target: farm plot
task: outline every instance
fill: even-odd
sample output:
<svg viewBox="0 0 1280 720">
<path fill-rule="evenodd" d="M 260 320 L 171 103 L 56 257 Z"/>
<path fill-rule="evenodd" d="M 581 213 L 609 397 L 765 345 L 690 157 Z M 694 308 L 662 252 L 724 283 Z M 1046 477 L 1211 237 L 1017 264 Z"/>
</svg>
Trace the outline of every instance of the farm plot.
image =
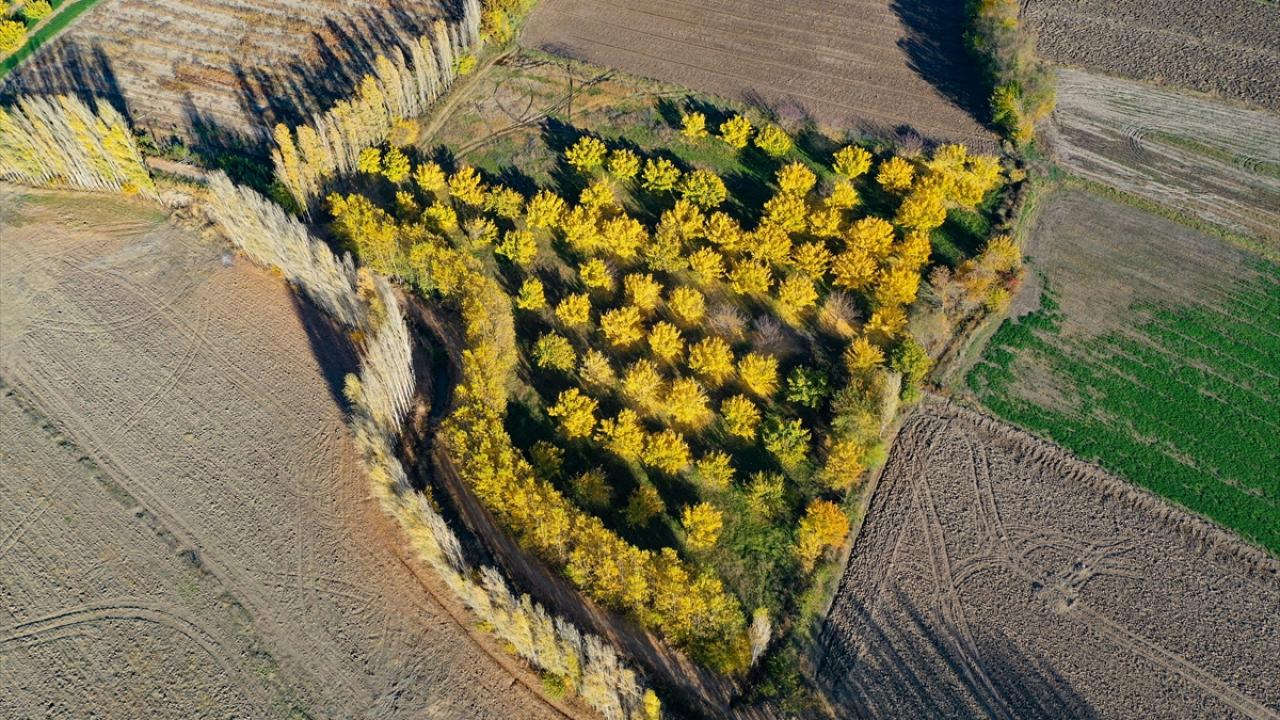
<svg viewBox="0 0 1280 720">
<path fill-rule="evenodd" d="M 964 2 L 923 3 L 912 0 L 837 4 L 810 2 L 785 5 L 761 0 L 734 3 L 681 0 L 545 0 L 532 13 L 521 38 L 524 45 L 773 109 L 783 121 L 812 117 L 827 127 L 884 136 L 909 127 L 922 136 L 964 142 L 973 148 L 989 152 L 995 140 L 968 112 L 982 103 L 980 86 L 963 44 Z"/>
<path fill-rule="evenodd" d="M 1137 209 L 1082 192 L 1066 191 L 1048 197 L 1036 226 L 1030 254 L 1046 285 L 1041 309 L 1000 327 L 967 379 L 980 401 L 1004 418 L 1061 442 L 1066 447 L 1189 509 L 1202 513 L 1276 553 L 1280 551 L 1280 446 L 1275 442 L 1280 420 L 1280 267 L 1211 238 Z"/>
<path fill-rule="evenodd" d="M 361 75 L 370 71 L 375 55 L 422 35 L 435 18 L 448 17 L 438 0 L 382 0 L 302 2 L 273 2 L 269 0 L 119 0 L 102 4 L 80 18 L 74 26 L 10 75 L 2 89 L 11 93 L 62 93 L 107 96 L 128 110 L 133 125 L 165 138 L 174 134 L 190 139 L 225 131 L 258 141 L 277 122 L 295 122 L 328 107 L 334 97 L 348 96 Z"/>
<path fill-rule="evenodd" d="M 1280 684 L 1274 674 L 1275 647 L 1280 646 L 1280 584 L 1272 558 L 1021 431 L 957 407 L 930 400 L 906 423 L 896 442 L 825 625 L 818 660 L 819 676 L 839 714 L 848 717 L 1075 717 L 1280 718 Z"/>
<path fill-rule="evenodd" d="M 1169 3 L 1156 0 L 1037 0 L 1023 4 L 1029 27 L 1037 33 L 1037 50 L 1043 57 L 1057 63 L 1099 71 L 1111 75 L 1158 82 L 1239 100 L 1280 111 L 1280 25 L 1280 5 L 1252 0 L 1219 0 L 1213 3 Z"/>
<path fill-rule="evenodd" d="M 81 449 L 46 469 L 49 439 L 12 421 L 11 400 L 3 401 L 6 480 L 0 493 L 0 666 L 0 715 L 19 718 L 49 707 L 54 717 L 136 717 L 141 706 L 160 716 L 269 717 L 296 709 L 315 717 L 558 717 L 558 713 L 510 675 L 437 598 L 448 595 L 415 576 L 393 548 L 391 527 L 374 500 L 315 352 L 343 345 L 305 307 L 297 306 L 283 283 L 140 204 L 102 196 L 6 191 L 0 200 L 0 371 L 7 383 Z M 62 471 L 84 454 L 116 499 L 81 474 Z"/>
<path fill-rule="evenodd" d="M 1280 251 L 1280 142 L 1280 115 L 1232 106 L 1200 96 L 1155 88 L 1147 84 L 1066 69 L 1060 71 L 1052 140 L 1061 163 L 1076 174 L 1168 206 L 1183 209 L 1236 232 L 1263 239 L 1273 251 Z"/>
</svg>

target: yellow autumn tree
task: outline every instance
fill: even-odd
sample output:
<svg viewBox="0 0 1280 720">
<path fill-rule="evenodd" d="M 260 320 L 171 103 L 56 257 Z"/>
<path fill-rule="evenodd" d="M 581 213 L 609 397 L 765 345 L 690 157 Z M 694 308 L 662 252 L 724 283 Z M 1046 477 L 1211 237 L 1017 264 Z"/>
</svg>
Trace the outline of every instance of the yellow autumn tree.
<svg viewBox="0 0 1280 720">
<path fill-rule="evenodd" d="M 624 287 L 627 298 L 633 306 L 643 313 L 650 313 L 657 309 L 660 302 L 663 288 L 660 282 L 656 280 L 652 274 L 642 273 L 628 274 L 624 279 Z"/>
<path fill-rule="evenodd" d="M 686 139 L 695 140 L 704 138 L 708 136 L 708 132 L 706 128 L 706 118 L 704 114 L 700 112 L 690 112 L 682 116 L 682 126 L 681 133 Z"/>
<path fill-rule="evenodd" d="M 807 571 L 812 569 L 816 561 L 828 548 L 837 547 L 842 544 L 849 530 L 848 518 L 839 507 L 827 500 L 814 500 L 807 508 L 798 528 L 796 552 L 803 568 Z"/>
<path fill-rule="evenodd" d="M 601 329 L 607 341 L 615 348 L 625 348 L 633 346 L 644 337 L 644 329 L 639 309 L 632 305 L 620 307 L 602 313 L 600 320 Z"/>
<path fill-rule="evenodd" d="M 776 357 L 753 352 L 749 352 L 738 361 L 738 376 L 743 386 L 752 393 L 763 398 L 768 398 L 775 394 L 778 386 L 778 372 L 779 364 Z"/>
<path fill-rule="evenodd" d="M 685 544 L 691 551 L 702 551 L 712 548 L 718 540 L 723 527 L 724 520 L 722 511 L 707 502 L 700 502 L 685 508 L 681 516 L 681 522 L 686 534 Z"/>
<path fill-rule="evenodd" d="M 632 150 L 620 148 L 610 152 L 608 159 L 608 170 L 615 178 L 625 181 L 631 180 L 638 174 L 640 167 L 640 158 Z"/>
<path fill-rule="evenodd" d="M 591 302 L 589 296 L 584 293 L 575 293 L 567 296 L 556 306 L 555 313 L 557 319 L 567 327 L 574 328 L 584 327 L 590 323 Z"/>
<path fill-rule="evenodd" d="M 526 210 L 526 222 L 530 228 L 557 228 L 568 210 L 565 201 L 553 192 L 548 190 L 543 190 L 534 195 L 527 205 Z"/>
<path fill-rule="evenodd" d="M 742 149 L 746 147 L 750 140 L 752 129 L 750 121 L 741 115 L 735 115 L 722 123 L 719 129 L 721 139 L 735 149 Z"/>
<path fill-rule="evenodd" d="M 895 156 L 882 163 L 876 177 L 877 183 L 883 188 L 892 192 L 902 191 L 910 189 L 914 173 L 914 168 L 911 163 L 903 158 Z"/>
<path fill-rule="evenodd" d="M 529 277 L 524 280 L 517 294 L 515 303 L 517 308 L 524 310 L 535 311 L 540 310 L 547 306 L 543 283 L 539 278 Z"/>
<path fill-rule="evenodd" d="M 650 434 L 646 439 L 645 449 L 642 460 L 647 465 L 655 468 L 669 475 L 676 475 L 686 469 L 691 463 L 691 456 L 689 447 L 684 437 L 679 433 L 673 430 L 668 429 L 656 433 Z"/>
<path fill-rule="evenodd" d="M 636 412 L 630 409 L 622 409 L 616 417 L 602 420 L 596 438 L 609 451 L 628 462 L 636 462 L 640 460 L 644 450 L 647 435 Z"/>
<path fill-rule="evenodd" d="M 585 395 L 577 388 L 571 388 L 560 393 L 556 403 L 547 409 L 547 416 L 558 419 L 561 432 L 569 439 L 590 438 L 595 428 L 596 422 L 595 413 L 599 403 L 594 399 Z"/>
<path fill-rule="evenodd" d="M 866 173 L 870 168 L 872 158 L 870 152 L 860 147 L 850 145 L 842 148 L 835 153 L 834 158 L 833 169 L 838 175 L 850 179 L 856 178 Z"/>
<path fill-rule="evenodd" d="M 709 406 L 709 398 L 699 383 L 691 378 L 677 378 L 670 383 L 667 394 L 665 406 L 668 415 L 674 424 L 692 430 L 702 430 L 715 418 Z"/>
<path fill-rule="evenodd" d="M 689 366 L 692 371 L 711 387 L 716 387 L 722 384 L 732 376 L 734 371 L 734 355 L 728 343 L 720 337 L 707 337 L 691 346 L 689 353 Z"/>
<path fill-rule="evenodd" d="M 668 363 L 674 362 L 680 358 L 684 349 L 684 341 L 680 330 L 674 325 L 665 321 L 660 321 L 650 328 L 648 339 L 651 350 L 656 357 Z"/>
<path fill-rule="evenodd" d="M 657 366 L 649 359 L 640 359 L 629 365 L 622 376 L 622 396 L 635 408 L 646 415 L 654 416 L 660 413 L 665 381 Z"/>
<path fill-rule="evenodd" d="M 570 165 L 583 174 L 591 174 L 602 166 L 608 149 L 601 140 L 593 137 L 585 136 L 576 141 L 574 145 L 565 151 L 565 159 Z"/>
<path fill-rule="evenodd" d="M 745 395 L 738 394 L 728 398 L 721 403 L 720 409 L 721 415 L 726 431 L 731 435 L 749 440 L 754 440 L 761 420 L 761 413 L 758 407 Z"/>
</svg>

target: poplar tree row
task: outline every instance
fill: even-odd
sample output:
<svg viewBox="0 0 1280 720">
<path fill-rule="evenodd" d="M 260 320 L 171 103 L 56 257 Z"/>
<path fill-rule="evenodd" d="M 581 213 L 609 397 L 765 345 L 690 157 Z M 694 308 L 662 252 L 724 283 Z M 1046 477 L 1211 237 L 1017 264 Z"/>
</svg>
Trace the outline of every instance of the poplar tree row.
<svg viewBox="0 0 1280 720">
<path fill-rule="evenodd" d="M 67 187 L 89 190 L 134 193 L 155 196 L 155 188 L 125 118 L 107 102 L 99 100 L 91 107 L 79 99 L 63 96 L 21 96 L 12 106 L 0 107 L 0 178 L 38 186 Z"/>
<path fill-rule="evenodd" d="M 291 129 L 282 123 L 273 130 L 276 147 L 272 153 L 276 174 L 299 202 L 306 207 L 320 194 L 326 179 L 351 173 L 356 170 L 361 149 L 384 142 L 397 121 L 422 115 L 451 84 L 464 66 L 467 52 L 479 43 L 480 9 L 478 0 L 465 0 L 461 20 L 451 25 L 437 19 L 430 33 L 413 44 L 408 59 L 399 48 L 375 58 L 374 73 L 363 77 L 353 98 L 341 101 L 328 111 L 314 116 L 310 123 Z"/>
<path fill-rule="evenodd" d="M 469 566 L 453 531 L 426 498 L 414 491 L 394 450 L 414 388 L 409 335 L 403 312 L 389 283 L 366 268 L 354 271 L 349 257 L 339 258 L 301 224 L 252 190 L 236 186 L 219 172 L 210 181 L 209 216 L 230 240 L 256 262 L 277 269 L 339 321 L 363 338 L 359 375 L 348 375 L 344 389 L 352 409 L 350 421 L 375 494 L 386 511 L 400 522 L 416 551 L 434 568 L 459 599 L 498 637 L 545 675 L 547 682 L 570 691 L 608 720 L 659 720 L 662 704 L 608 644 L 597 636 L 581 634 L 569 621 L 551 615 L 526 594 L 514 594 L 495 568 Z"/>
</svg>

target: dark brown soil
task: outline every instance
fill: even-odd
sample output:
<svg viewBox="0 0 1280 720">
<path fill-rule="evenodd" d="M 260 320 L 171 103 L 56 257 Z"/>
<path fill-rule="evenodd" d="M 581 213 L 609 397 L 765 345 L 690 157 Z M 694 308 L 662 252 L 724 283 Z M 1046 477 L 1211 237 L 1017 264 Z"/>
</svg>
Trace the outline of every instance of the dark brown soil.
<svg viewBox="0 0 1280 720">
<path fill-rule="evenodd" d="M 965 141 L 976 148 L 991 149 L 995 138 L 973 118 L 984 104 L 973 63 L 968 62 L 962 36 L 966 3 L 959 0 L 926 3 L 921 0 L 879 0 L 872 2 L 831 4 L 817 0 L 786 4 L 756 0 L 746 2 L 666 0 L 544 0 L 533 13 L 522 36 L 524 45 L 767 108 L 786 121 L 811 117 L 829 128 L 883 135 L 912 131 L 924 137 Z"/>
<path fill-rule="evenodd" d="M 827 620 L 818 661 L 820 677 L 841 717 L 927 717 L 1082 718 L 1093 717 L 1280 718 L 1280 686 L 1274 674 L 1275 649 L 1280 646 L 1280 583 L 1276 559 L 1020 431 L 958 407 L 930 400 L 906 423 L 896 443 Z"/>
<path fill-rule="evenodd" d="M 1237 99 L 1280 111 L 1280 10 L 1279 3 L 1263 0 L 1217 0 L 1211 3 L 1182 2 L 1172 3 L 1162 0 L 1033 0 L 1023 5 L 1029 26 L 1038 33 L 1037 48 L 1041 55 L 1055 62 L 1141 80 L 1149 80 Z"/>
</svg>

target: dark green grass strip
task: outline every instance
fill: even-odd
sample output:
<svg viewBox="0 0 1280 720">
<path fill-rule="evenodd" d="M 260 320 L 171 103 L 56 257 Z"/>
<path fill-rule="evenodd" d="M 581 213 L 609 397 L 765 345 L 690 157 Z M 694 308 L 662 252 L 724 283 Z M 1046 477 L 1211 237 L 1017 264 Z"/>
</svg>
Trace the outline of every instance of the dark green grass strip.
<svg viewBox="0 0 1280 720">
<path fill-rule="evenodd" d="M 1147 319 L 1127 333 L 1112 333 L 1081 342 L 1060 336 L 1061 313 L 1052 295 L 1047 293 L 1042 310 L 1000 327 L 967 379 L 969 386 L 989 409 L 1008 420 L 1054 439 L 1074 452 L 1192 510 L 1205 514 L 1280 555 L 1280 390 L 1280 266 L 1264 262 L 1261 279 L 1237 284 L 1232 298 L 1219 307 L 1147 308 Z M 1023 382 L 1022 367 L 1037 366 L 1050 372 L 1052 388 L 1070 399 L 1069 407 L 1026 399 L 1036 390 Z M 1270 312 L 1268 317 L 1257 317 L 1259 306 Z"/>
<path fill-rule="evenodd" d="M 43 44 L 56 35 L 80 15 L 98 3 L 100 0 L 72 0 L 64 3 L 54 3 L 57 14 L 35 32 L 29 35 L 26 44 L 0 62 L 0 79 L 2 79 L 20 63 L 40 48 Z"/>
</svg>

